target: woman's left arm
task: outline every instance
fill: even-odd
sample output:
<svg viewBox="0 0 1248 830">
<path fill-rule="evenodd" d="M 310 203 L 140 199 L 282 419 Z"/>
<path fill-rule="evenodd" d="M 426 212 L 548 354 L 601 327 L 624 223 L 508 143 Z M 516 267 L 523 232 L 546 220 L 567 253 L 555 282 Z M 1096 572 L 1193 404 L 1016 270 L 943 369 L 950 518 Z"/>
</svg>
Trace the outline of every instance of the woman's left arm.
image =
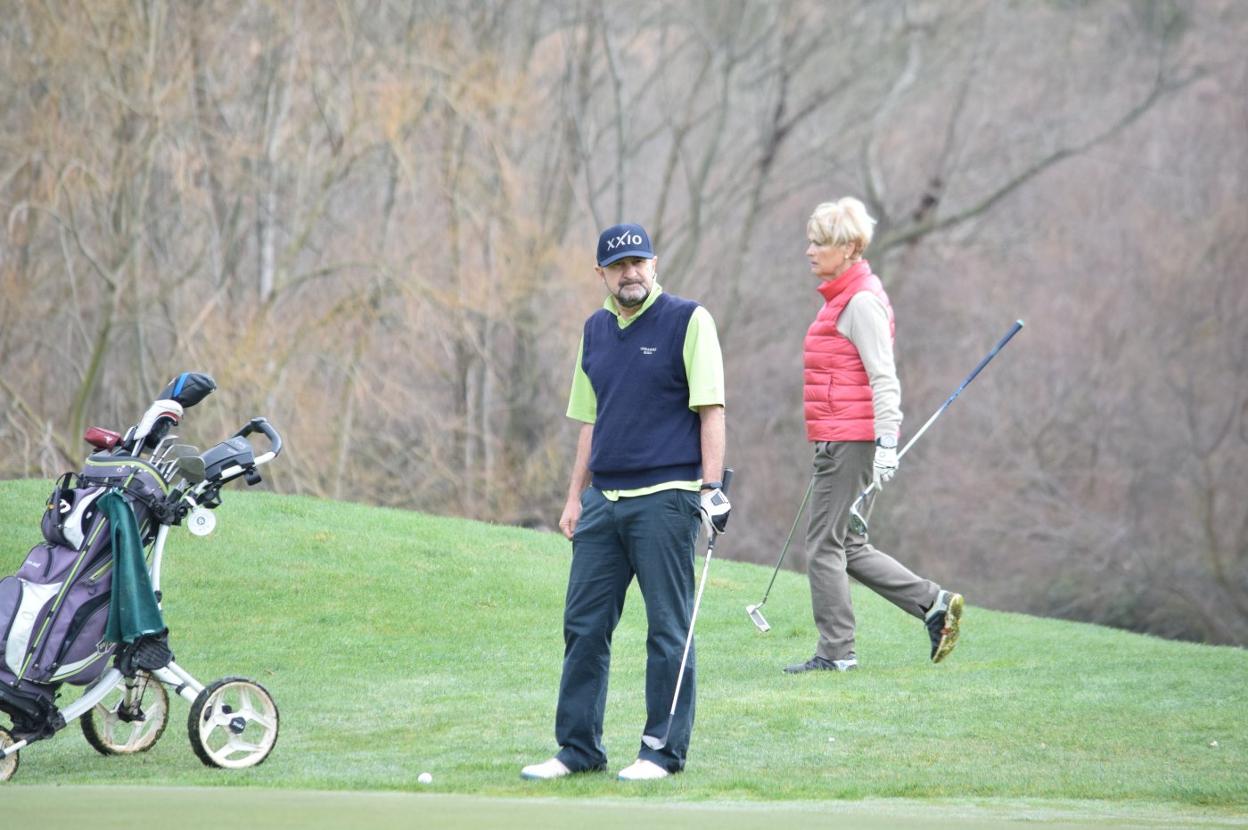
<svg viewBox="0 0 1248 830">
<path fill-rule="evenodd" d="M 900 385 L 894 362 L 893 344 L 887 312 L 882 302 L 872 293 L 864 291 L 855 295 L 847 304 L 838 321 L 838 328 L 857 348 L 867 373 L 872 391 L 875 436 L 898 436 L 902 419 Z"/>
</svg>

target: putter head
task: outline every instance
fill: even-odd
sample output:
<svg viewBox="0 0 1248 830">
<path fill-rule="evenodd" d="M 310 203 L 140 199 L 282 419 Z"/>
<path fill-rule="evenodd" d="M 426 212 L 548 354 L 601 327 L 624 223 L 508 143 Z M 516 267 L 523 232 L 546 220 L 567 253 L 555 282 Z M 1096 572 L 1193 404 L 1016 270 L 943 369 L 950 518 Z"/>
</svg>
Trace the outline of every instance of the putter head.
<svg viewBox="0 0 1248 830">
<path fill-rule="evenodd" d="M 662 750 L 666 745 L 666 738 L 661 738 L 649 735 L 642 735 L 642 742 L 649 748 L 653 750 Z"/>
<path fill-rule="evenodd" d="M 762 634 L 770 630 L 770 626 L 764 617 L 761 611 L 761 602 L 760 604 L 748 605 L 746 609 L 748 616 Z"/>
</svg>

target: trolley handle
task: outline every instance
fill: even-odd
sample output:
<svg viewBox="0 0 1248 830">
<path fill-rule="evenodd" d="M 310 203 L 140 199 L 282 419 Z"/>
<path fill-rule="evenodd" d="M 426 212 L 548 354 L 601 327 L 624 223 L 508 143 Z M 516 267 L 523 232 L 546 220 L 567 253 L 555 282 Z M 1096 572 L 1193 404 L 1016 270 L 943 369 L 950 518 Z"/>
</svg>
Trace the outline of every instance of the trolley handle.
<svg viewBox="0 0 1248 830">
<path fill-rule="evenodd" d="M 270 441 L 270 450 L 254 458 L 254 464 L 258 466 L 268 463 L 281 453 L 283 444 L 281 436 L 265 417 L 254 417 L 236 433 L 234 437 L 246 437 L 256 432 L 261 432 Z"/>
</svg>

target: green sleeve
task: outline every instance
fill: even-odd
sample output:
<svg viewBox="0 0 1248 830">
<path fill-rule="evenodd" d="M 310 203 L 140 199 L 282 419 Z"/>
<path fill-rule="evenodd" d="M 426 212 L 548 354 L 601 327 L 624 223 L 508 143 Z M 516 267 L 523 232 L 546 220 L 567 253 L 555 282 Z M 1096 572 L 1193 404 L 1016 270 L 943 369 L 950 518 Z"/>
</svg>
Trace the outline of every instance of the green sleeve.
<svg viewBox="0 0 1248 830">
<path fill-rule="evenodd" d="M 583 335 L 578 350 L 566 416 L 571 419 L 591 424 L 596 422 L 597 399 L 591 383 L 583 368 Z"/>
<path fill-rule="evenodd" d="M 689 319 L 683 350 L 684 362 L 689 385 L 689 408 L 694 409 L 700 406 L 725 404 L 724 376 L 722 355 L 715 324 L 709 312 L 699 305 Z"/>
</svg>

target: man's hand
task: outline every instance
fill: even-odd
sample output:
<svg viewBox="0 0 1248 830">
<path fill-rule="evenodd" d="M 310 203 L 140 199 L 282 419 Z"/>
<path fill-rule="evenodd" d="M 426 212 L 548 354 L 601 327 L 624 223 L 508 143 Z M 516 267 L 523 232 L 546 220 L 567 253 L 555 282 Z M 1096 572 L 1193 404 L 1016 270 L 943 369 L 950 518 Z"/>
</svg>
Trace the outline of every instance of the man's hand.
<svg viewBox="0 0 1248 830">
<path fill-rule="evenodd" d="M 582 511 L 581 504 L 579 498 L 574 499 L 570 498 L 566 503 L 558 525 L 567 539 L 572 539 Z"/>
<path fill-rule="evenodd" d="M 876 446 L 873 467 L 873 481 L 877 490 L 882 490 L 884 485 L 895 475 L 899 464 L 896 447 Z"/>
<path fill-rule="evenodd" d="M 723 533 L 726 529 L 731 506 L 727 496 L 717 482 L 711 482 L 709 487 L 704 484 L 700 494 L 700 509 L 703 525 L 709 538 L 712 533 Z"/>
</svg>

